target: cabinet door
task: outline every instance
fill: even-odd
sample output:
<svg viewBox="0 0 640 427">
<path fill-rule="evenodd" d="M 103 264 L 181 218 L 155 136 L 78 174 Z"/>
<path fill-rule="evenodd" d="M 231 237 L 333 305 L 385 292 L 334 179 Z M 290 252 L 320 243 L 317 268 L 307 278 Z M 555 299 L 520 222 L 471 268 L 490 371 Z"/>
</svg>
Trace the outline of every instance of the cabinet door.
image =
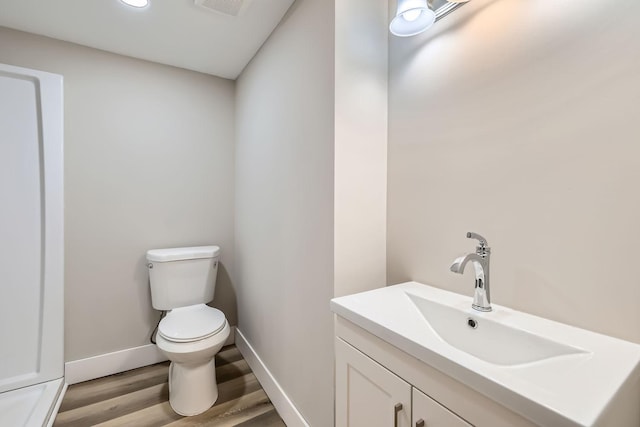
<svg viewBox="0 0 640 427">
<path fill-rule="evenodd" d="M 468 423 L 417 389 L 413 388 L 413 397 L 412 401 L 413 409 L 413 426 L 418 427 L 473 427 Z"/>
<path fill-rule="evenodd" d="M 411 385 L 406 382 L 339 338 L 336 338 L 336 427 L 409 427 L 411 410 Z"/>
</svg>

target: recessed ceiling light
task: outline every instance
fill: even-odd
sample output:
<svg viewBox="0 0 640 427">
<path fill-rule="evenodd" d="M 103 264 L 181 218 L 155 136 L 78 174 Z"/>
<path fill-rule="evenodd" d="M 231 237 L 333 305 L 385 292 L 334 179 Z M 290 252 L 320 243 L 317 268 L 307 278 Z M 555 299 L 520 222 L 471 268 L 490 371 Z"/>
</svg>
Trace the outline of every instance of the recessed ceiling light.
<svg viewBox="0 0 640 427">
<path fill-rule="evenodd" d="M 128 5 L 133 7 L 140 8 L 146 7 L 149 3 L 149 0 L 120 0 L 124 3 Z"/>
</svg>

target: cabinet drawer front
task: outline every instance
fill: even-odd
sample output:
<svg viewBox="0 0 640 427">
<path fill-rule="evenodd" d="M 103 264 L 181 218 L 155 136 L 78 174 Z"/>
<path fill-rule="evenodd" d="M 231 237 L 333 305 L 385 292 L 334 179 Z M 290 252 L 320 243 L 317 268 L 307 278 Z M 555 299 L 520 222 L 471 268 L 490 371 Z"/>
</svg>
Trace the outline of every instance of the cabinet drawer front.
<svg viewBox="0 0 640 427">
<path fill-rule="evenodd" d="M 412 402 L 413 406 L 413 426 L 421 427 L 420 419 L 423 421 L 422 426 L 427 427 L 473 427 L 473 426 L 417 389 L 413 388 Z"/>
<path fill-rule="evenodd" d="M 411 410 L 411 386 L 388 370 L 340 339 L 336 339 L 336 427 L 409 427 Z"/>
</svg>

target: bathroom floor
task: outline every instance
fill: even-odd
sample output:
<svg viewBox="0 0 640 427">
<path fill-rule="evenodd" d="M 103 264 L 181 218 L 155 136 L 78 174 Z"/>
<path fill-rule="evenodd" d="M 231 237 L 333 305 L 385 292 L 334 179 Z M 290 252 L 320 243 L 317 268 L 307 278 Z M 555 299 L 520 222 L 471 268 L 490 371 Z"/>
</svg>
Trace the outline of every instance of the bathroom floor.
<svg viewBox="0 0 640 427">
<path fill-rule="evenodd" d="M 202 414 L 192 417 L 182 417 L 171 410 L 168 400 L 168 390 L 167 377 L 169 361 L 70 386 L 67 391 L 53 427 L 118 426 L 154 427 L 159 426 L 230 426 L 253 427 L 285 427 L 284 423 L 278 415 L 256 378 L 235 346 L 226 346 L 216 356 L 216 370 L 219 392 L 219 398 L 215 405 Z"/>
</svg>

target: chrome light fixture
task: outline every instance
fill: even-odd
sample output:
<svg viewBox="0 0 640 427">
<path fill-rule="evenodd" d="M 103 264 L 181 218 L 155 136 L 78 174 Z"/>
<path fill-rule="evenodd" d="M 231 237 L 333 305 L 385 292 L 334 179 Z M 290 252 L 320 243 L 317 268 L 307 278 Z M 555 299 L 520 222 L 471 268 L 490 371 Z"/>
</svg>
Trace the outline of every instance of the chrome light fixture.
<svg viewBox="0 0 640 427">
<path fill-rule="evenodd" d="M 434 24 L 437 15 L 429 7 L 426 0 L 398 0 L 396 14 L 389 26 L 390 32 L 396 36 L 405 37 L 416 35 L 423 32 Z"/>
</svg>

